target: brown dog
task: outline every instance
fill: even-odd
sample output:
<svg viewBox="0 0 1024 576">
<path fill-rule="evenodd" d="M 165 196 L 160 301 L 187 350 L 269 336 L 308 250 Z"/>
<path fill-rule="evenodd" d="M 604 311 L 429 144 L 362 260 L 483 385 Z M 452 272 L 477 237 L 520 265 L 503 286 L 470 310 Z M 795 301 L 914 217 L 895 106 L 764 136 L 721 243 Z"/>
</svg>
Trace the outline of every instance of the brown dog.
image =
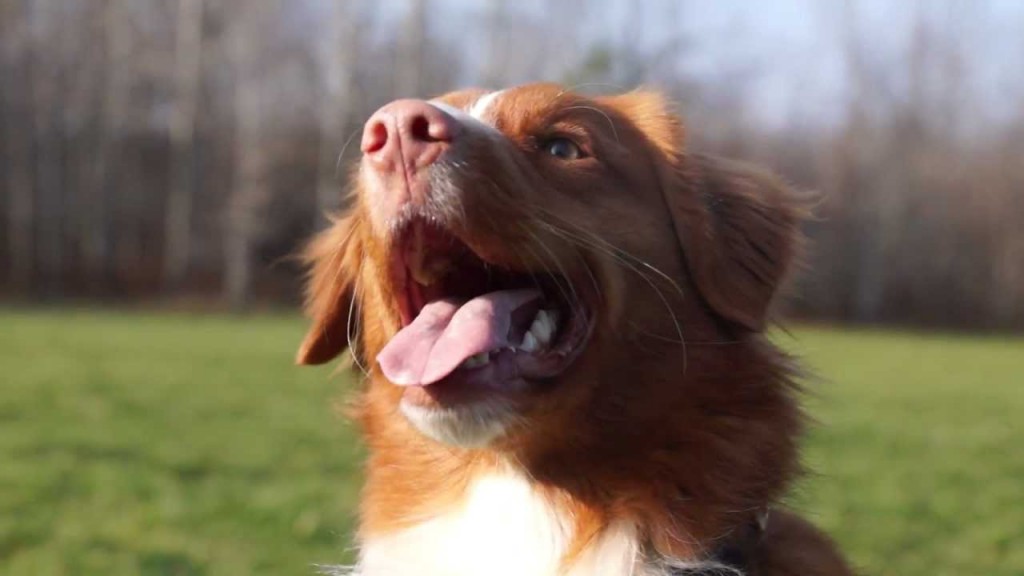
<svg viewBox="0 0 1024 576">
<path fill-rule="evenodd" d="M 773 507 L 799 469 L 797 441 L 802 427 L 791 360 L 762 335 L 769 306 L 797 251 L 802 207 L 777 180 L 745 167 L 685 153 L 683 127 L 659 95 L 642 92 L 590 99 L 553 85 L 528 85 L 498 92 L 460 91 L 430 101 L 400 100 L 381 108 L 366 124 L 353 202 L 346 215 L 312 242 L 307 254 L 311 268 L 306 309 L 314 323 L 297 357 L 302 364 L 324 363 L 348 347 L 368 377 L 357 410 L 370 450 L 359 532 L 360 564 L 353 571 L 364 576 L 572 575 L 649 576 L 712 574 L 839 576 L 851 573 L 829 539 L 798 517 Z"/>
</svg>

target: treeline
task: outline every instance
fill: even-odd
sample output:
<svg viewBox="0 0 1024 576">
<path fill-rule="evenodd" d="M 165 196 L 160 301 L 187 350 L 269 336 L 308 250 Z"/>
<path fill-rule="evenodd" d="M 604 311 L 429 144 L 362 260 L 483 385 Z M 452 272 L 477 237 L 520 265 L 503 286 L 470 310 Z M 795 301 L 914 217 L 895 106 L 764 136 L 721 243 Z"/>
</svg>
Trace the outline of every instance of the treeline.
<svg viewBox="0 0 1024 576">
<path fill-rule="evenodd" d="M 693 146 L 767 163 L 799 186 L 823 191 L 818 220 L 808 228 L 816 243 L 795 304 L 802 314 L 830 320 L 921 323 L 991 328 L 1024 328 L 1024 94 L 1014 82 L 1001 93 L 1001 113 L 981 114 L 988 101 L 983 79 L 972 77 L 976 57 L 953 2 L 923 3 L 905 11 L 912 19 L 905 48 L 880 54 L 874 41 L 878 32 L 851 2 L 814 15 L 824 42 L 842 52 L 844 88 L 828 115 L 800 116 L 800 91 L 793 90 L 793 121 L 762 123 L 742 95 L 756 69 L 714 74 L 692 72 L 686 63 L 714 46 L 694 41 L 685 24 L 697 3 L 546 0 L 527 5 L 501 0 L 464 4 L 433 0 L 390 1 L 240 0 L 0 0 L 0 283 L 4 297 L 29 301 L 62 299 L 216 301 L 238 309 L 256 302 L 293 302 L 298 294 L 297 269 L 288 255 L 339 206 L 346 165 L 357 156 L 359 125 L 376 107 L 397 96 L 432 95 L 465 85 L 499 86 L 534 79 L 556 80 L 601 92 L 650 83 L 671 93 L 686 114 Z"/>
</svg>

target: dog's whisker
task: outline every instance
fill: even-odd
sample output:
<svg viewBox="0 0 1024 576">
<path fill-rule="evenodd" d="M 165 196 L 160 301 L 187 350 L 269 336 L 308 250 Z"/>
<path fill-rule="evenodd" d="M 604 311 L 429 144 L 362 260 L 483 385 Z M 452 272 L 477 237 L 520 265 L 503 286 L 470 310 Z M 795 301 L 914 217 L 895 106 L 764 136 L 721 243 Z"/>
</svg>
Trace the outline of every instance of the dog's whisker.
<svg viewBox="0 0 1024 576">
<path fill-rule="evenodd" d="M 349 303 L 349 308 L 346 329 L 346 336 L 350 355 L 353 361 L 366 378 L 370 376 L 368 369 L 363 365 L 360 359 L 360 353 L 357 344 L 359 340 L 359 322 L 355 321 L 356 329 L 356 333 L 353 337 L 353 320 L 355 316 L 356 310 L 355 304 L 359 297 L 359 280 L 362 268 L 362 263 L 356 273 L 352 289 L 353 293 Z"/>
<path fill-rule="evenodd" d="M 619 255 L 611 251 L 609 246 L 597 245 L 580 236 L 576 236 L 548 222 L 549 229 L 554 233 L 562 232 L 566 240 L 580 242 L 591 248 L 605 253 L 626 268 L 634 272 L 649 285 L 661 301 L 672 320 L 678 337 L 678 342 L 684 347 L 684 374 L 686 370 L 686 344 L 681 325 L 675 311 L 662 291 L 647 275 Z"/>
<path fill-rule="evenodd" d="M 579 105 L 577 106 L 570 106 L 563 109 L 566 110 L 584 110 L 596 112 L 606 120 L 617 143 L 621 143 L 615 124 L 609 115 L 602 110 L 594 106 Z"/>
<path fill-rule="evenodd" d="M 524 247 L 541 266 L 544 274 L 549 277 L 552 282 L 559 291 L 563 299 L 567 302 L 571 302 L 574 300 L 570 300 L 569 292 L 563 287 L 563 283 L 554 272 L 550 269 L 549 260 L 540 254 L 529 244 L 525 244 Z"/>
<path fill-rule="evenodd" d="M 345 153 L 348 147 L 355 138 L 358 135 L 362 133 L 362 129 L 354 129 L 343 145 L 336 159 L 334 177 L 337 178 L 340 176 L 340 172 Z"/>
<path fill-rule="evenodd" d="M 657 275 L 671 285 L 678 293 L 681 297 L 685 297 L 684 292 L 675 280 L 656 267 L 623 249 L 581 228 L 573 223 L 542 207 L 537 207 L 537 209 L 543 212 L 548 216 L 557 219 L 564 224 L 576 228 L 581 233 L 586 235 L 592 242 L 605 247 L 610 250 L 641 265 Z"/>
<path fill-rule="evenodd" d="M 579 297 L 566 271 L 553 251 L 532 231 L 526 230 L 527 233 L 542 250 L 547 253 L 549 257 L 548 261 L 558 268 L 561 280 L 552 273 L 549 268 L 547 272 L 554 282 L 559 285 L 561 291 L 563 283 L 571 294 L 571 299 L 568 299 L 570 295 L 563 290 L 563 296 L 567 298 L 566 302 L 572 302 L 579 301 Z"/>
<path fill-rule="evenodd" d="M 579 230 L 579 234 L 573 234 L 569 231 L 551 222 L 545 222 L 550 230 L 555 233 L 562 232 L 567 240 L 580 242 L 592 248 L 603 252 L 640 277 L 654 290 L 671 317 L 680 343 L 684 348 L 684 359 L 686 359 L 685 340 L 681 325 L 675 312 L 665 295 L 647 275 L 626 260 L 627 257 L 642 264 L 647 268 L 671 284 L 682 298 L 683 292 L 680 286 L 663 272 L 610 243 L 602 241 L 594 235 L 571 223 L 559 218 L 562 222 Z M 539 211 L 544 212 L 548 217 L 558 218 L 558 216 L 538 206 Z M 684 373 L 686 368 L 684 360 Z"/>
</svg>

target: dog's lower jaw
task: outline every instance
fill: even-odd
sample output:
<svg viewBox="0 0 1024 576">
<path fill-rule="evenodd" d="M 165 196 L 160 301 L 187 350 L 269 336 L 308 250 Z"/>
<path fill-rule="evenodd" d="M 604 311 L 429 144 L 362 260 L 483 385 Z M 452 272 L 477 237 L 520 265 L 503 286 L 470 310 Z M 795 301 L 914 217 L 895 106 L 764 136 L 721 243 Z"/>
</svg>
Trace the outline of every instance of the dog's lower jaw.
<svg viewBox="0 0 1024 576">
<path fill-rule="evenodd" d="M 435 406 L 423 406 L 406 400 L 400 401 L 399 408 L 401 412 L 414 428 L 427 437 L 442 443 L 468 449 L 484 447 L 500 437 L 514 424 L 518 417 L 515 408 L 505 400 L 491 399 L 460 406 L 451 407 Z"/>
</svg>

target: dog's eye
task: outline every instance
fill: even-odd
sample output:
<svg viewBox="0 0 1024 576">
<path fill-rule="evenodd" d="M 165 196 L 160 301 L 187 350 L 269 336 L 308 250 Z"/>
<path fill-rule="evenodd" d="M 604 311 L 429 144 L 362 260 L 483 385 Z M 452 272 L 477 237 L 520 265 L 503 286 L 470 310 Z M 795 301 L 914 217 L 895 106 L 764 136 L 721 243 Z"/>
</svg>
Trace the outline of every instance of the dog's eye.
<svg viewBox="0 0 1024 576">
<path fill-rule="evenodd" d="M 542 149 L 550 155 L 563 160 L 575 160 L 583 157 L 584 155 L 579 145 L 567 138 L 561 137 L 555 137 L 543 142 Z"/>
</svg>

